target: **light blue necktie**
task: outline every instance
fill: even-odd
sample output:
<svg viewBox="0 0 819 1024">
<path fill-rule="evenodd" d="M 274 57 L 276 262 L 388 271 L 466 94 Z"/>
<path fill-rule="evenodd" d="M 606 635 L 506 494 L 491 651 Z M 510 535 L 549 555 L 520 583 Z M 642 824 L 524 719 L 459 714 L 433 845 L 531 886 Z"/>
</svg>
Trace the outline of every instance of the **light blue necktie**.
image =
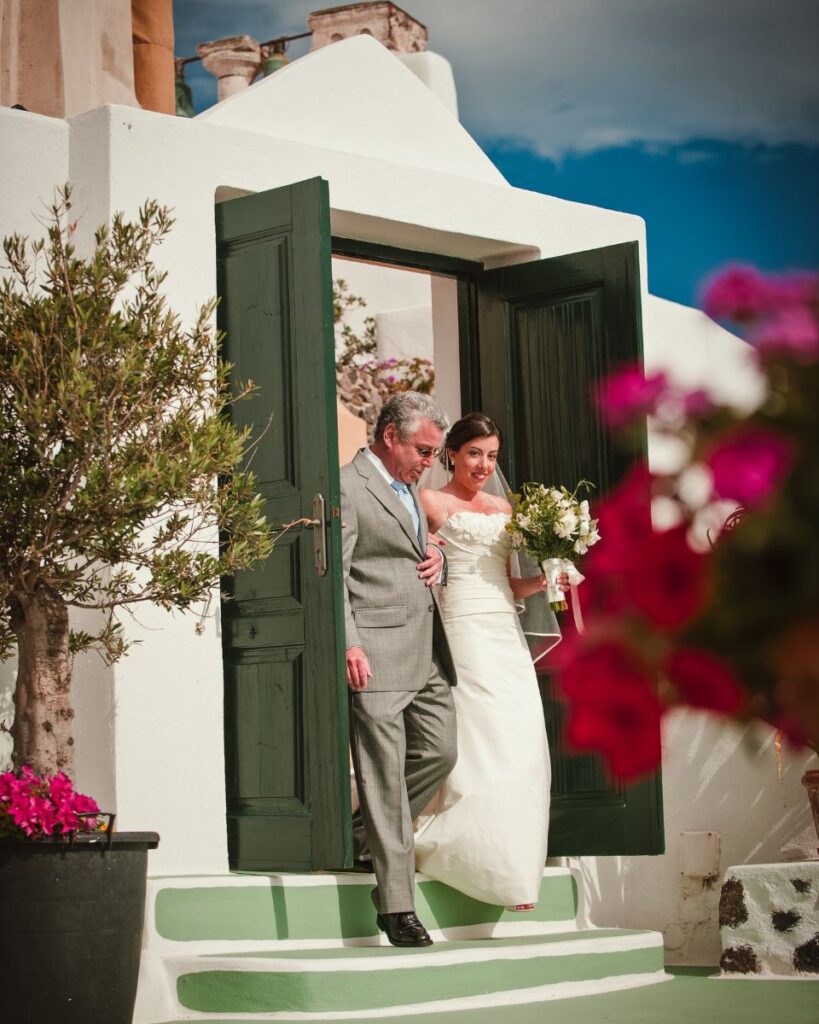
<svg viewBox="0 0 819 1024">
<path fill-rule="evenodd" d="M 393 480 L 390 485 L 394 489 L 402 503 L 410 513 L 419 541 L 420 543 L 420 521 L 418 512 L 408 487 L 405 483 L 397 480 Z"/>
</svg>

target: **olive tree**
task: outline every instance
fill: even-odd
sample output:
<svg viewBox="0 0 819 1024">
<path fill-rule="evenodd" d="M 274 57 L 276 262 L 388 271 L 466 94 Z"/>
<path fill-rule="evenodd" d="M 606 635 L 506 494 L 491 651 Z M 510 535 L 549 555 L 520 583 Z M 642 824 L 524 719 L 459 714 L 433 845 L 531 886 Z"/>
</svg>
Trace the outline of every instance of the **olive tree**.
<svg viewBox="0 0 819 1024">
<path fill-rule="evenodd" d="M 73 655 L 94 648 L 111 664 L 128 649 L 119 611 L 146 602 L 182 611 L 203 600 L 222 577 L 267 556 L 273 543 L 247 461 L 246 436 L 231 424 L 230 403 L 251 396 L 252 381 L 231 394 L 228 365 L 218 359 L 218 339 L 212 327 L 214 302 L 206 303 L 187 329 L 161 293 L 165 276 L 152 261 L 152 249 L 166 237 L 173 223 L 168 210 L 149 200 L 132 222 L 119 213 L 96 232 L 88 255 L 80 256 L 74 246 L 70 190 L 64 188 L 49 209 L 46 237 L 32 241 L 16 234 L 4 239 L 5 266 L 0 292 L 0 660 L 18 649 L 19 663 L 14 699 L 13 760 L 42 772 L 71 771 L 73 760 L 71 685 Z M 71 629 L 70 608 L 100 610 L 100 628 L 93 632 Z"/>
</svg>

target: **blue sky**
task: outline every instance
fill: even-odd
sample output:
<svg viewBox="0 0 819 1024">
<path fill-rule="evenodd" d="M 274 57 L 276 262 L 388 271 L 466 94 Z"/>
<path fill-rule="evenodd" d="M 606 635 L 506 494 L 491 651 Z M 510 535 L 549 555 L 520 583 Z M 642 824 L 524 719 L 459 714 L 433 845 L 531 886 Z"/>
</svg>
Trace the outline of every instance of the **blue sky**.
<svg viewBox="0 0 819 1024">
<path fill-rule="evenodd" d="M 729 260 L 746 260 L 770 270 L 819 265 L 819 73 L 819 4 L 812 0 L 589 0 L 407 0 L 401 6 L 429 27 L 429 47 L 452 62 L 462 122 L 513 185 L 573 200 L 640 214 L 647 222 L 650 291 L 666 298 L 693 304 L 702 276 Z M 297 0 L 174 0 L 177 56 L 192 55 L 198 42 L 245 32 L 261 41 L 305 31 L 308 13 L 325 5 Z M 215 103 L 215 79 L 196 63 L 187 72 L 197 110 Z M 290 44 L 291 60 L 307 51 L 309 40 Z"/>
</svg>

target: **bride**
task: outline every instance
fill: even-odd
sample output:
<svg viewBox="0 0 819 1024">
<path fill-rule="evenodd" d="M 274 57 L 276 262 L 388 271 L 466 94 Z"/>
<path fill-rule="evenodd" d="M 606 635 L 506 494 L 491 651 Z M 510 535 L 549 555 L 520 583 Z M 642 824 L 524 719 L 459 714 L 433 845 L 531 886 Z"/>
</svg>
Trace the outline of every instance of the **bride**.
<svg viewBox="0 0 819 1024">
<path fill-rule="evenodd" d="M 440 490 L 422 489 L 419 496 L 431 530 L 447 541 L 448 584 L 440 590 L 447 635 L 458 672 L 458 685 L 452 689 L 457 713 L 458 761 L 419 824 L 415 840 L 417 870 L 476 899 L 518 910 L 532 910 L 537 898 L 546 857 L 551 769 L 542 706 L 530 651 L 519 622 L 515 603 L 545 589 L 544 577 L 514 578 L 509 573 L 511 538 L 505 528 L 512 512 L 506 499 L 486 491 L 495 471 L 501 440 L 500 430 L 488 416 L 476 412 L 463 417 L 448 432 L 443 455 L 453 476 Z"/>
</svg>

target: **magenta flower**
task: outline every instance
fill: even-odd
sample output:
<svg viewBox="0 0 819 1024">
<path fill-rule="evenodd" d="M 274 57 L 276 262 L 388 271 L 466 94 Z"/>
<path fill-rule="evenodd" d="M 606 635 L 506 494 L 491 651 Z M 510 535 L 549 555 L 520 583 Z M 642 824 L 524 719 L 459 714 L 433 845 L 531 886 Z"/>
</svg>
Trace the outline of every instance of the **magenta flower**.
<svg viewBox="0 0 819 1024">
<path fill-rule="evenodd" d="M 54 835 L 65 836 L 79 830 L 89 832 L 99 829 L 98 817 L 81 817 L 85 814 L 95 815 L 99 810 L 97 803 L 90 797 L 76 792 L 70 779 L 62 772 L 50 777 L 40 777 L 27 765 L 18 772 L 0 773 L 0 836 L 8 835 L 36 839 Z"/>
<path fill-rule="evenodd" d="M 32 819 L 37 823 L 44 834 L 49 836 L 53 834 L 59 821 L 59 816 L 52 802 L 48 799 L 44 797 L 35 797 L 32 801 Z"/>
<path fill-rule="evenodd" d="M 803 271 L 797 271 L 774 278 L 772 282 L 777 303 L 783 305 L 801 305 L 806 306 L 819 303 L 819 273 Z"/>
<path fill-rule="evenodd" d="M 769 311 L 776 302 L 776 291 L 770 280 L 751 265 L 735 264 L 716 273 L 706 281 L 702 292 L 701 303 L 706 313 L 715 319 L 745 321 L 754 319 Z"/>
<path fill-rule="evenodd" d="M 659 402 L 668 390 L 668 381 L 666 375 L 662 372 L 647 377 L 640 366 L 630 366 L 608 377 L 603 383 L 598 398 L 598 404 L 607 423 L 614 427 L 620 427 L 641 417 L 655 412 Z"/>
<path fill-rule="evenodd" d="M 749 340 L 760 353 L 766 354 L 791 356 L 799 362 L 805 364 L 814 363 L 819 357 L 819 323 L 806 307 L 794 304 L 781 309 L 776 314 L 762 322 L 750 335 Z"/>
<path fill-rule="evenodd" d="M 763 504 L 790 470 L 794 457 L 793 445 L 789 439 L 766 429 L 752 426 L 738 429 L 727 435 L 710 453 L 704 460 L 710 469 L 713 477 L 713 489 L 717 497 L 731 499 L 748 508 L 752 508 Z"/>
<path fill-rule="evenodd" d="M 62 772 L 58 772 L 49 781 L 48 786 L 49 792 L 54 801 L 59 803 L 63 800 L 69 799 L 73 793 L 73 785 L 69 777 Z"/>
<path fill-rule="evenodd" d="M 727 665 L 706 651 L 690 648 L 675 651 L 666 661 L 665 666 L 668 675 L 679 691 L 682 701 L 689 705 L 729 715 L 738 711 L 744 703 L 745 694 L 741 686 Z"/>
<path fill-rule="evenodd" d="M 705 389 L 694 389 L 683 394 L 682 399 L 683 409 L 686 416 L 696 418 L 707 414 L 713 410 L 714 404 L 710 394 Z"/>
</svg>

